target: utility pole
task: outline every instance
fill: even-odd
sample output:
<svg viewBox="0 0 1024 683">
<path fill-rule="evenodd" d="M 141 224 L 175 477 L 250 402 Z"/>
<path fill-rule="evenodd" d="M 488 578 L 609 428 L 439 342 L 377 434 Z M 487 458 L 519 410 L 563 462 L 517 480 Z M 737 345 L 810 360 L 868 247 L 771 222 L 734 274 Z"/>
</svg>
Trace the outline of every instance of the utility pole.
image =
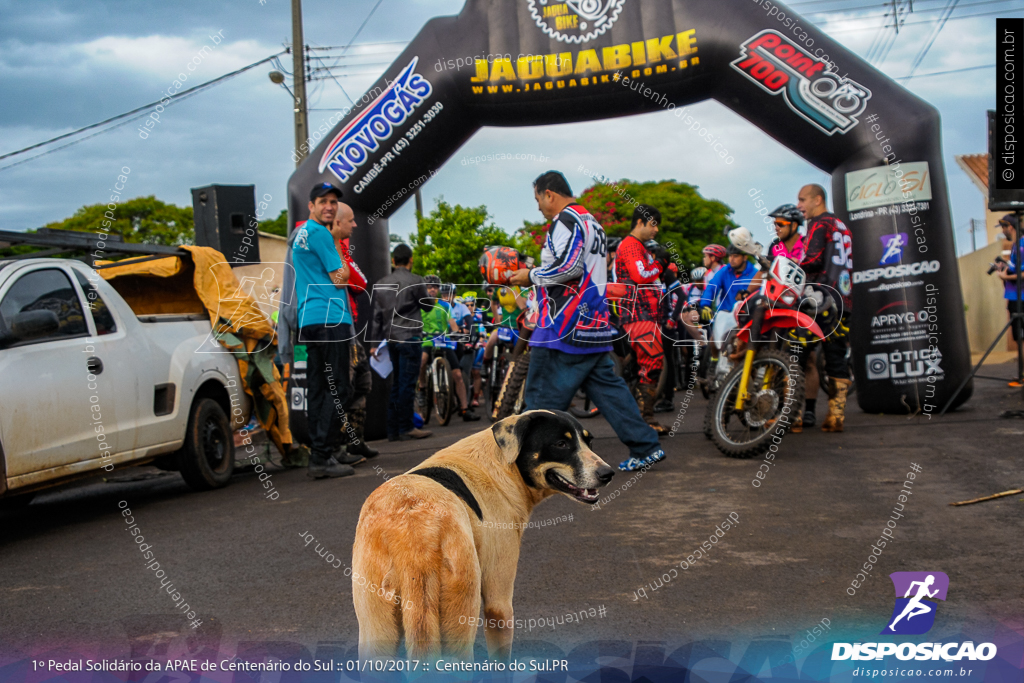
<svg viewBox="0 0 1024 683">
<path fill-rule="evenodd" d="M 972 252 L 977 250 L 976 243 L 976 223 L 975 219 L 971 218 L 969 231 L 971 235 L 972 245 Z"/>
<path fill-rule="evenodd" d="M 305 79 L 305 53 L 302 23 L 301 0 L 292 0 L 292 21 L 293 35 L 292 43 L 293 65 L 293 82 L 295 101 L 294 105 L 295 121 L 295 150 L 297 157 L 296 167 L 300 166 L 307 154 L 302 148 L 308 138 L 308 129 Z"/>
</svg>

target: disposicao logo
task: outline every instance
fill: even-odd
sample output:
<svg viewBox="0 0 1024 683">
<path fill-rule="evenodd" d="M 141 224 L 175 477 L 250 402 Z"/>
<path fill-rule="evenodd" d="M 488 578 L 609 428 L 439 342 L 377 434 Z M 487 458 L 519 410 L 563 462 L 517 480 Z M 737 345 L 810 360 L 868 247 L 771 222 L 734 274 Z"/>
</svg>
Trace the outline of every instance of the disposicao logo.
<svg viewBox="0 0 1024 683">
<path fill-rule="evenodd" d="M 782 93 L 788 106 L 795 112 L 826 134 L 846 133 L 858 124 L 858 117 L 862 114 L 871 95 L 870 90 L 851 80 L 826 71 L 827 62 L 818 59 L 777 31 L 765 29 L 741 44 L 741 57 L 731 62 L 731 66 L 773 96 Z"/>
<path fill-rule="evenodd" d="M 890 265 L 898 263 L 901 261 L 904 247 L 908 244 L 908 234 L 903 232 L 892 235 L 884 235 L 880 236 L 883 247 L 883 256 L 878 265 Z"/>
<path fill-rule="evenodd" d="M 350 122 L 328 145 L 318 167 L 321 173 L 327 168 L 344 183 L 367 161 L 369 154 L 379 149 L 381 141 L 387 140 L 392 134 L 432 92 L 432 85 L 421 75 L 414 72 L 419 58 L 415 57 L 383 93 L 379 96 L 357 117 Z"/>
<path fill-rule="evenodd" d="M 916 635 L 925 633 L 931 629 L 935 620 L 937 604 L 934 600 L 945 600 L 949 584 L 949 577 L 943 572 L 896 572 L 889 575 L 895 587 L 896 603 L 889 624 L 880 634 L 890 634 Z"/>
<path fill-rule="evenodd" d="M 896 603 L 882 635 L 919 635 L 928 632 L 934 624 L 938 603 L 933 600 L 945 600 L 949 584 L 949 578 L 944 572 L 896 572 L 889 575 L 895 588 Z M 992 643 L 982 643 L 976 646 L 971 640 L 961 643 L 833 643 L 832 661 L 843 660 L 880 660 L 889 655 L 895 655 L 899 660 L 938 661 L 980 660 L 985 661 L 993 659 L 997 653 L 997 647 Z"/>
</svg>

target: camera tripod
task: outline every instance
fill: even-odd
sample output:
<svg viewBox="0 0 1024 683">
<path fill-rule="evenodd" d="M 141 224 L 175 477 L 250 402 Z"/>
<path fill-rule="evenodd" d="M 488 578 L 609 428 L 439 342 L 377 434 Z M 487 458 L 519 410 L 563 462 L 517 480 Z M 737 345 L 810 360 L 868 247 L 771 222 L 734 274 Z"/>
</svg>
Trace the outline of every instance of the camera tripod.
<svg viewBox="0 0 1024 683">
<path fill-rule="evenodd" d="M 1001 381 L 1014 381 L 1003 378 L 986 376 L 977 374 L 986 359 L 992 352 L 1003 337 L 1015 324 L 1024 326 L 1024 301 L 1022 301 L 1022 272 L 1024 264 L 1024 248 L 1021 244 L 1021 224 L 1024 217 L 1024 210 L 1016 210 L 1017 227 L 1014 231 L 1014 243 L 1011 248 L 1014 252 L 1012 260 L 1015 264 L 1016 305 L 1009 321 L 973 369 L 949 399 L 938 414 L 940 416 L 944 415 L 950 406 L 969 381 L 973 378 Z M 1017 341 L 1017 376 L 1015 380 L 1020 381 L 1024 376 L 1024 332 Z"/>
</svg>

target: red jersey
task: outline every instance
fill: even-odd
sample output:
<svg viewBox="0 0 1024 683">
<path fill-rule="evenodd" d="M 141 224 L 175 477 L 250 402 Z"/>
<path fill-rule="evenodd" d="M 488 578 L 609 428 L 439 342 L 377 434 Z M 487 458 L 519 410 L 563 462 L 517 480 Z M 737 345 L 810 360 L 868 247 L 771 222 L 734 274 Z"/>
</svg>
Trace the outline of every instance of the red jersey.
<svg viewBox="0 0 1024 683">
<path fill-rule="evenodd" d="M 852 237 L 850 231 L 838 217 L 831 213 L 825 212 L 809 220 L 807 232 L 804 242 L 806 254 L 800 265 L 805 272 L 809 282 L 827 285 L 832 288 L 831 294 L 844 313 L 852 312 L 851 290 L 852 250 Z"/>
<path fill-rule="evenodd" d="M 616 253 L 615 266 L 616 283 L 636 286 L 635 299 L 623 301 L 620 310 L 620 322 L 624 324 L 641 321 L 649 321 L 660 322 L 661 318 L 660 306 L 661 290 L 660 286 L 652 284 L 658 280 L 663 268 L 648 251 L 642 242 L 632 235 L 628 235 L 621 242 Z"/>
<path fill-rule="evenodd" d="M 349 268 L 350 274 L 348 286 L 346 289 L 349 299 L 349 309 L 355 322 L 357 318 L 357 310 L 353 293 L 353 287 L 355 295 L 366 291 L 367 284 L 367 280 L 351 256 L 350 242 L 347 237 L 345 240 L 340 240 L 339 243 L 343 250 L 345 257 L 345 262 Z"/>
</svg>

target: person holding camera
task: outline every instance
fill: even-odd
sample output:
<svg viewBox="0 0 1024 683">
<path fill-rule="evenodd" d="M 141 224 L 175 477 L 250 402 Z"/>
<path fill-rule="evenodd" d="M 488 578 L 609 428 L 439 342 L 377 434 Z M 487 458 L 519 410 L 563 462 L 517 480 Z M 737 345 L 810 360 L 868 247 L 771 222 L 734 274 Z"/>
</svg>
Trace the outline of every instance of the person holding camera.
<svg viewBox="0 0 1024 683">
<path fill-rule="evenodd" d="M 632 288 L 630 299 L 620 304 L 619 317 L 623 330 L 628 334 L 629 342 L 639 370 L 639 381 L 636 389 L 638 405 L 643 418 L 660 436 L 670 431 L 655 420 L 654 411 L 658 384 L 664 364 L 664 356 L 661 331 L 661 288 L 657 281 L 668 265 L 670 258 L 665 248 L 655 242 L 661 215 L 657 208 L 641 204 L 636 207 L 633 214 L 631 232 L 620 241 L 615 260 L 615 282 Z"/>
<path fill-rule="evenodd" d="M 1017 270 L 1024 247 L 1024 240 L 1021 236 L 1017 215 L 1010 213 L 1002 217 L 998 223 L 1001 228 L 1006 239 L 1011 242 L 1011 253 L 1009 262 L 997 258 L 996 267 L 996 274 L 1004 283 L 1004 298 L 1007 302 L 1008 311 L 1011 317 L 1017 312 L 1019 294 L 1017 288 Z M 1024 336 L 1024 322 L 1019 317 L 1013 320 L 1012 333 L 1015 342 L 1020 342 Z M 1016 381 L 1012 381 L 1007 385 L 1014 388 L 1024 387 L 1024 377 L 1018 377 Z"/>
</svg>

